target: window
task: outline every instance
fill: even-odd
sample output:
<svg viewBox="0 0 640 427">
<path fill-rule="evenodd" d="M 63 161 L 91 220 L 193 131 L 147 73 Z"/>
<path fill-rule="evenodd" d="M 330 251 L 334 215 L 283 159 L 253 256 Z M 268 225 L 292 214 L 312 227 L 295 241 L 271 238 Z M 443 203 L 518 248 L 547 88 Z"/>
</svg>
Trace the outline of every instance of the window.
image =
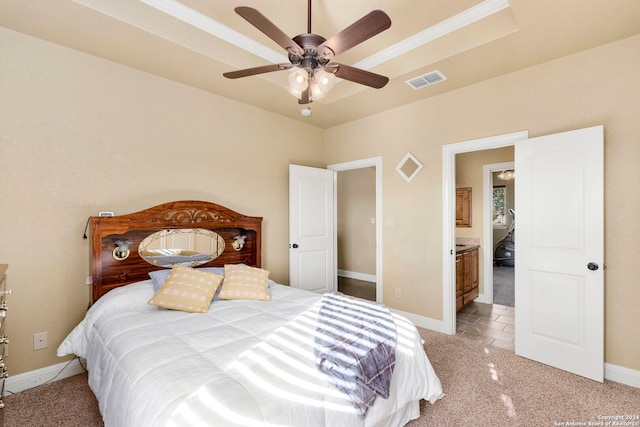
<svg viewBox="0 0 640 427">
<path fill-rule="evenodd" d="M 493 186 L 492 203 L 492 223 L 494 228 L 506 228 L 506 186 Z"/>
</svg>

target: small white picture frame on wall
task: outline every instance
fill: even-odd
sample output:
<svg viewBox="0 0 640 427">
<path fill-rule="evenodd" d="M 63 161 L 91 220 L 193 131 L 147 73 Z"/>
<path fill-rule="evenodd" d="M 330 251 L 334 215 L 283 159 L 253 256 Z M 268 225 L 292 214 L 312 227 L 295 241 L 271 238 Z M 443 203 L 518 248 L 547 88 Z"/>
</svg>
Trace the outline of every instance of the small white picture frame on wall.
<svg viewBox="0 0 640 427">
<path fill-rule="evenodd" d="M 424 166 L 412 153 L 408 152 L 407 153 L 397 166 L 396 170 L 408 183 L 421 171 Z"/>
</svg>

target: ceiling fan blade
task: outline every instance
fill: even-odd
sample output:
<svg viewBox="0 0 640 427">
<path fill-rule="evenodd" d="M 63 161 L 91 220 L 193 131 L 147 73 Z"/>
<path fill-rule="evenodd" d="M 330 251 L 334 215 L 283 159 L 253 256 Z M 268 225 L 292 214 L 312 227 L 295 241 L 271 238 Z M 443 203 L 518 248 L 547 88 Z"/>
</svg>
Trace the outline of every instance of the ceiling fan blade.
<svg viewBox="0 0 640 427">
<path fill-rule="evenodd" d="M 329 73 L 336 69 L 338 70 L 334 73 L 336 77 L 340 78 L 361 84 L 374 88 L 379 89 L 383 87 L 388 83 L 389 79 L 388 77 L 377 74 L 361 69 L 342 64 L 330 63 L 325 67 Z"/>
<path fill-rule="evenodd" d="M 223 73 L 223 76 L 232 79 L 240 78 L 249 76 L 271 72 L 276 71 L 285 70 L 293 67 L 293 64 L 284 63 L 279 64 L 274 64 L 256 67 Z"/>
<path fill-rule="evenodd" d="M 294 52 L 299 56 L 304 55 L 304 50 L 294 41 L 274 24 L 258 11 L 249 7 L 243 7 L 241 6 L 234 9 L 238 15 L 242 17 L 286 50 Z"/>
<path fill-rule="evenodd" d="M 384 12 L 380 10 L 374 10 L 366 15 L 326 41 L 317 47 L 318 56 L 328 58 L 337 55 L 347 50 L 389 28 L 391 25 L 391 21 L 388 15 Z"/>
</svg>

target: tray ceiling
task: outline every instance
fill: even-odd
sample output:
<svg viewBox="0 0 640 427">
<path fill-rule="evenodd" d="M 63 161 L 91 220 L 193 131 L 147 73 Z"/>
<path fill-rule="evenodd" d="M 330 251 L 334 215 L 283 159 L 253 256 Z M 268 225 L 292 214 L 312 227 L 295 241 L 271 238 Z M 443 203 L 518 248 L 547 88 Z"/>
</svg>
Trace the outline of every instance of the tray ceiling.
<svg viewBox="0 0 640 427">
<path fill-rule="evenodd" d="M 336 61 L 391 77 L 388 85 L 378 90 L 346 81 L 338 82 L 327 97 L 311 104 L 313 115 L 301 116 L 302 107 L 286 90 L 288 70 L 234 80 L 223 78 L 222 72 L 288 61 L 282 49 L 234 12 L 236 6 L 252 6 L 292 37 L 307 31 L 307 2 L 303 0 L 240 0 L 218 1 L 192 0 L 3 0 L 0 4 L 0 25 L 27 34 L 318 126 L 326 128 L 429 97 L 640 33 L 640 0 L 459 0 L 455 1 L 429 0 L 375 0 L 348 2 L 335 0 L 314 0 L 312 4 L 312 32 L 328 38 L 374 9 L 384 10 L 391 17 L 392 27 L 337 57 Z M 415 89 L 405 82 L 437 70 L 447 78 L 441 82 Z"/>
</svg>

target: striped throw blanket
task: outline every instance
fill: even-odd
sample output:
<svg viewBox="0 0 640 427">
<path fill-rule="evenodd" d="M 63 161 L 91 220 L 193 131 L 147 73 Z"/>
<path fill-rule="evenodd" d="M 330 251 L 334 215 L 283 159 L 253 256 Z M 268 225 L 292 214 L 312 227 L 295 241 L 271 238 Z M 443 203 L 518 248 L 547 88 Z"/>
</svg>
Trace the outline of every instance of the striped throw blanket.
<svg viewBox="0 0 640 427">
<path fill-rule="evenodd" d="M 327 375 L 331 384 L 346 394 L 363 417 L 372 405 L 378 395 L 388 399 L 391 379 L 395 363 L 395 352 L 397 335 L 394 320 L 388 309 L 383 305 L 371 303 L 335 292 L 326 294 L 321 299 L 316 332 L 314 352 L 318 369 Z"/>
</svg>

